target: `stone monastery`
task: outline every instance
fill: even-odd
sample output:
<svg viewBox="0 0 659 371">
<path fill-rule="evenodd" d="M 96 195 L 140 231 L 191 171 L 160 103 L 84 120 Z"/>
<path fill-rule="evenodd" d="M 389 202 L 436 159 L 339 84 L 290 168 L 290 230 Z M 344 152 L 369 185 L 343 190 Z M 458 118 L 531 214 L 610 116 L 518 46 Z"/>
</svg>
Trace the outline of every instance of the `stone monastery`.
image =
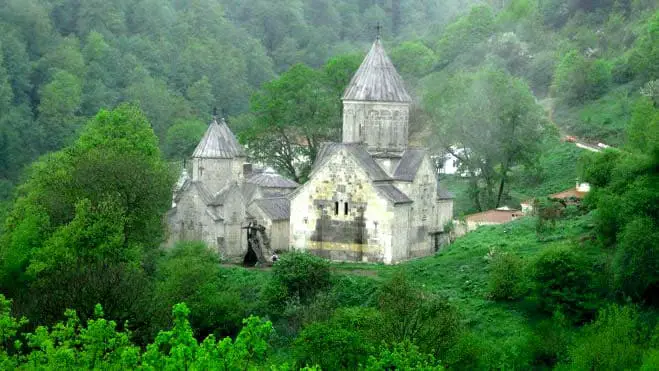
<svg viewBox="0 0 659 371">
<path fill-rule="evenodd" d="M 251 262 L 268 260 L 273 251 L 306 251 L 332 260 L 394 263 L 415 257 L 433 254 L 447 238 L 442 227 L 452 219 L 453 203 L 451 195 L 440 188 L 436 171 L 426 149 L 408 147 L 409 111 L 412 99 L 378 38 L 374 43 L 343 95 L 343 143 L 324 143 L 318 154 L 307 183 L 300 185 L 273 172 L 256 170 L 248 163 L 244 150 L 223 120 L 214 119 L 192 156 L 190 177 L 185 170 L 174 192 L 173 206 L 168 215 L 171 244 L 179 240 L 202 240 L 227 260 Z"/>
</svg>

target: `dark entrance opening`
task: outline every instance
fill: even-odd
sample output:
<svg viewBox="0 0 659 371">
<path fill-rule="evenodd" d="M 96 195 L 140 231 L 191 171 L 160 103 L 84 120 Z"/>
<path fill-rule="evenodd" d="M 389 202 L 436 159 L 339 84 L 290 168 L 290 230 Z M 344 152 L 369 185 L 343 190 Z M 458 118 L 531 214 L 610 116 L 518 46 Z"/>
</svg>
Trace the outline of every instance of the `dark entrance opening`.
<svg viewBox="0 0 659 371">
<path fill-rule="evenodd" d="M 442 241 L 441 240 L 441 232 L 439 233 L 435 233 L 431 234 L 434 251 L 437 252 L 440 250 Z"/>
<path fill-rule="evenodd" d="M 254 267 L 258 261 L 258 257 L 251 245 L 251 244 L 248 243 L 248 249 L 247 253 L 244 258 L 243 265 L 246 267 Z"/>
<path fill-rule="evenodd" d="M 247 230 L 247 251 L 243 262 L 244 266 L 252 267 L 257 265 L 257 263 L 265 264 L 266 262 L 265 258 L 263 255 L 265 251 L 270 251 L 269 246 L 269 240 L 265 232 L 265 227 L 262 226 L 253 221 L 247 226 L 242 228 Z"/>
</svg>

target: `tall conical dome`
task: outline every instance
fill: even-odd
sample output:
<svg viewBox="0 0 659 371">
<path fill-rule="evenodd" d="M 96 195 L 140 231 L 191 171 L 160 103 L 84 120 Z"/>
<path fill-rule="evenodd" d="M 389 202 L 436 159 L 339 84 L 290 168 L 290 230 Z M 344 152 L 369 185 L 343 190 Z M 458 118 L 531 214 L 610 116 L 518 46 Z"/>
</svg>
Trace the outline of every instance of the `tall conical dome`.
<svg viewBox="0 0 659 371">
<path fill-rule="evenodd" d="M 230 159 L 236 157 L 245 157 L 245 153 L 243 148 L 239 143 L 223 118 L 219 122 L 214 118 L 209 127 L 194 151 L 192 157 L 195 158 L 219 158 Z"/>
<path fill-rule="evenodd" d="M 343 96 L 342 100 L 367 101 L 390 102 L 412 102 L 411 98 L 404 86 L 404 82 L 396 70 L 383 47 L 379 38 L 373 44 L 373 45 L 346 89 Z"/>
<path fill-rule="evenodd" d="M 405 88 L 403 80 L 396 70 L 383 47 L 381 41 L 377 38 L 346 89 L 343 98 L 343 143 L 364 143 L 371 154 L 388 156 L 401 154 L 407 147 L 408 139 L 408 126 L 409 109 L 412 99 Z"/>
<path fill-rule="evenodd" d="M 197 146 L 192 156 L 192 182 L 202 182 L 208 191 L 214 194 L 230 183 L 243 179 L 243 165 L 246 159 L 246 155 L 244 150 L 224 120 L 213 118 L 206 132 Z"/>
</svg>

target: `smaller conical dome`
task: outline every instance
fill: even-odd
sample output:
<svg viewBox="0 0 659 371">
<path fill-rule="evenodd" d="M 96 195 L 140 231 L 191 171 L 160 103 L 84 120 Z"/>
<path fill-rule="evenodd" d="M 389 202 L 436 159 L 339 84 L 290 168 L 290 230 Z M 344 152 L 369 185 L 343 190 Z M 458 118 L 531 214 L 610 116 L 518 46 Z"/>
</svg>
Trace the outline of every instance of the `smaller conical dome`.
<svg viewBox="0 0 659 371">
<path fill-rule="evenodd" d="M 245 153 L 243 147 L 241 146 L 223 118 L 219 122 L 214 118 L 206 132 L 193 153 L 192 158 L 224 158 L 245 157 Z"/>
<path fill-rule="evenodd" d="M 379 38 L 373 44 L 370 50 L 349 84 L 344 93 L 343 100 L 367 101 L 396 102 L 409 103 L 412 99 L 406 90 L 402 79 L 396 70 L 383 47 Z"/>
</svg>

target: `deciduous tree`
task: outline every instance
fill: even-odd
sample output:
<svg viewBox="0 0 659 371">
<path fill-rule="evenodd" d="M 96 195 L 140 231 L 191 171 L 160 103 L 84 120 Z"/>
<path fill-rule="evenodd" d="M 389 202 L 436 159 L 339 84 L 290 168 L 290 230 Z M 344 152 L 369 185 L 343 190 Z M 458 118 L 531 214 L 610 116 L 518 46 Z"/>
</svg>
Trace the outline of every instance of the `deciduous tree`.
<svg viewBox="0 0 659 371">
<path fill-rule="evenodd" d="M 547 120 L 543 110 L 535 101 L 528 87 L 522 80 L 513 77 L 502 71 L 485 68 L 474 73 L 464 72 L 453 77 L 445 84 L 437 87 L 425 96 L 424 105 L 434 118 L 435 140 L 448 151 L 452 153 L 471 174 L 479 179 L 480 183 L 475 183 L 472 198 L 479 209 L 498 207 L 503 203 L 510 172 L 514 166 L 532 163 L 539 152 L 541 137 L 545 131 Z M 456 151 L 453 146 L 457 146 L 464 151 Z"/>
</svg>

